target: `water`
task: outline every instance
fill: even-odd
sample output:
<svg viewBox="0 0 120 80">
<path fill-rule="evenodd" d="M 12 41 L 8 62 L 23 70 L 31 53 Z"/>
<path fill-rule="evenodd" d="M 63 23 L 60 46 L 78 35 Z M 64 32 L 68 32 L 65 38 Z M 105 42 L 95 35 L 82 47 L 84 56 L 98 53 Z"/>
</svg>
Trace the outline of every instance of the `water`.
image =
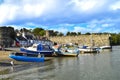
<svg viewBox="0 0 120 80">
<path fill-rule="evenodd" d="M 0 79 L 7 80 L 120 80 L 120 46 L 114 46 L 112 50 L 113 51 L 105 51 L 107 50 L 100 52 L 102 53 L 96 54 L 80 54 L 79 57 L 54 57 L 49 61 L 47 61 L 43 63 L 25 63 L 16 65 L 13 67 L 9 65 L 7 66 L 0 66 Z"/>
</svg>

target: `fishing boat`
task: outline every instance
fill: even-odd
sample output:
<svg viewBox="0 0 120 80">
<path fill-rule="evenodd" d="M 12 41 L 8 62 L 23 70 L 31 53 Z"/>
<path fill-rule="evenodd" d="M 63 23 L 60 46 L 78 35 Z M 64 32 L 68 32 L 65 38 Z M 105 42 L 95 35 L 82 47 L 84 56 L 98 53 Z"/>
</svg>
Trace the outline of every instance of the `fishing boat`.
<svg viewBox="0 0 120 80">
<path fill-rule="evenodd" d="M 95 42 L 93 38 L 93 35 L 89 35 L 91 36 L 90 41 L 90 46 L 87 46 L 83 44 L 83 46 L 78 46 L 81 53 L 99 53 L 99 48 L 95 46 Z"/>
<path fill-rule="evenodd" d="M 79 55 L 80 51 L 77 49 L 64 49 L 62 48 L 57 51 L 59 52 L 56 52 L 56 54 L 59 58 L 59 56 L 70 57 L 77 57 Z"/>
<path fill-rule="evenodd" d="M 84 46 L 80 47 L 79 45 L 79 51 L 80 49 L 81 53 L 98 53 L 99 51 L 100 50 L 96 47 L 92 47 Z"/>
<path fill-rule="evenodd" d="M 112 49 L 112 46 L 101 46 L 100 49 Z"/>
<path fill-rule="evenodd" d="M 20 48 L 20 51 L 23 52 L 31 53 L 36 54 L 40 53 L 45 55 L 46 56 L 51 56 L 52 55 L 54 51 L 49 45 L 43 44 L 33 44 L 33 46 L 25 48 L 23 47 Z"/>
<path fill-rule="evenodd" d="M 31 54 L 19 52 L 14 52 L 16 53 L 12 53 L 8 56 L 11 58 L 17 61 L 31 62 L 44 62 L 45 60 L 44 56 L 43 56 L 40 54 Z"/>
</svg>

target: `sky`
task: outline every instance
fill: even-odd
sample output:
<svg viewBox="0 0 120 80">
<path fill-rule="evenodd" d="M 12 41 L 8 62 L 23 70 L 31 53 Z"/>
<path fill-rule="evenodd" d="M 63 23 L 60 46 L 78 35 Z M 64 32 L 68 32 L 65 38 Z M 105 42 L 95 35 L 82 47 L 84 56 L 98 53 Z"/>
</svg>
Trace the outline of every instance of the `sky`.
<svg viewBox="0 0 120 80">
<path fill-rule="evenodd" d="M 15 28 L 16 29 L 26 28 L 29 29 L 33 29 L 37 27 L 44 28 L 42 29 L 49 30 L 53 30 L 58 31 L 63 33 L 70 32 L 77 32 L 86 33 L 88 32 L 93 33 L 106 32 L 115 33 L 119 33 L 120 31 L 119 25 L 120 23 L 120 0 L 0 0 L 0 26 L 11 26 Z"/>
</svg>

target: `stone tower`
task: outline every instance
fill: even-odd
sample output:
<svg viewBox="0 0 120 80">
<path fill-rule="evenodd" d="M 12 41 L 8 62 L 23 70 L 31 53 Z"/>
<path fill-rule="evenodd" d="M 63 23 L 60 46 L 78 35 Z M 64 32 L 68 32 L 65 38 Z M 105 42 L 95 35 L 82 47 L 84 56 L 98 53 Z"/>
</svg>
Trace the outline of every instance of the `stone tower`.
<svg viewBox="0 0 120 80">
<path fill-rule="evenodd" d="M 46 38 L 49 39 L 50 39 L 50 37 L 54 35 L 54 31 L 52 30 L 46 30 Z"/>
<path fill-rule="evenodd" d="M 46 30 L 46 37 L 49 38 L 49 32 L 50 31 Z"/>
<path fill-rule="evenodd" d="M 10 27 L 0 27 L 0 45 L 5 47 L 9 47 L 13 44 L 14 40 L 11 38 L 11 34 L 12 35 L 16 34 L 14 32 L 14 28 Z"/>
</svg>

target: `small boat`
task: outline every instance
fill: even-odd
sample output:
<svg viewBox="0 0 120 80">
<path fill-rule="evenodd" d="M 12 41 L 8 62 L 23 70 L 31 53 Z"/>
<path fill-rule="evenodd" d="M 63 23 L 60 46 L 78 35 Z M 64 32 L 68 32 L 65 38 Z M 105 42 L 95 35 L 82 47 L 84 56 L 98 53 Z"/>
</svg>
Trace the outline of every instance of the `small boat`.
<svg viewBox="0 0 120 80">
<path fill-rule="evenodd" d="M 22 52 L 31 53 L 36 54 L 40 53 L 45 55 L 46 56 L 51 56 L 52 55 L 54 51 L 49 45 L 41 44 L 33 44 L 33 46 L 26 48 L 22 48 L 24 47 L 20 48 L 21 53 Z"/>
<path fill-rule="evenodd" d="M 44 56 L 40 56 L 40 54 L 31 54 L 18 52 L 14 52 L 16 53 L 12 53 L 8 56 L 11 58 L 17 61 L 31 62 L 44 62 L 45 60 Z"/>
<path fill-rule="evenodd" d="M 99 49 L 95 47 L 94 47 L 82 46 L 84 47 L 79 47 L 80 52 L 83 53 L 98 53 L 99 51 Z"/>
<path fill-rule="evenodd" d="M 112 46 L 101 46 L 100 49 L 112 49 Z"/>
<path fill-rule="evenodd" d="M 74 50 L 68 49 L 61 49 L 57 52 L 56 53 L 56 54 L 59 58 L 59 56 L 72 57 L 77 57 L 79 55 L 80 51 L 77 49 L 72 49 Z"/>
</svg>

